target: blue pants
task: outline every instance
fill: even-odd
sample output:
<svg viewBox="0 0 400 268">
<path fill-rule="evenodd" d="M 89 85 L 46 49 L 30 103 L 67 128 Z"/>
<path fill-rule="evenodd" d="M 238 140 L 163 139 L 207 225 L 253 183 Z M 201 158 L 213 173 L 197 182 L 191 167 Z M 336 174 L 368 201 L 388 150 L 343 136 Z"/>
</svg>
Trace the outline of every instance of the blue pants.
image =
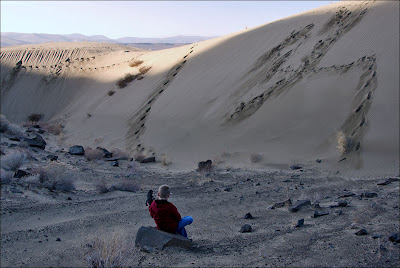
<svg viewBox="0 0 400 268">
<path fill-rule="evenodd" d="M 184 216 L 186 217 L 182 217 L 180 222 L 178 223 L 178 227 L 176 232 L 181 235 L 185 237 L 186 238 L 188 238 L 187 233 L 185 229 L 185 226 L 189 225 L 193 222 L 193 218 L 190 216 Z"/>
</svg>

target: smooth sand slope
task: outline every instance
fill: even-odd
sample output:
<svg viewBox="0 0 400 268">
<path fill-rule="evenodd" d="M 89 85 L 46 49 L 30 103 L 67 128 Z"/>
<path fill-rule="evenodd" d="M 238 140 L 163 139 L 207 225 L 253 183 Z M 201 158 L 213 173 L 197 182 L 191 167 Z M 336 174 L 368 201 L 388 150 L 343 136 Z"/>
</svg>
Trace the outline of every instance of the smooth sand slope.
<svg viewBox="0 0 400 268">
<path fill-rule="evenodd" d="M 55 43 L 1 48 L 1 112 L 10 120 L 21 123 L 30 113 L 43 113 L 46 120 L 64 123 L 63 141 L 66 146 L 75 144 L 121 148 L 133 154 L 138 150 L 149 156 L 153 154 L 159 159 L 163 153 L 172 162 L 171 169 L 193 170 L 199 161 L 210 159 L 222 167 L 231 166 L 259 168 L 270 167 L 284 167 L 296 163 L 312 167 L 316 165 L 324 169 L 352 177 L 395 176 L 399 173 L 399 4 L 395 1 L 338 2 L 337 3 L 230 35 L 182 47 L 152 52 L 110 44 L 92 43 Z M 152 68 L 121 89 L 115 83 L 127 74 L 137 75 L 144 66 Z M 338 150 L 337 133 L 344 137 L 341 148 L 347 150 L 344 154 Z M 130 68 L 129 63 L 140 60 L 144 63 Z M 323 160 L 319 165 L 315 159 Z"/>
</svg>

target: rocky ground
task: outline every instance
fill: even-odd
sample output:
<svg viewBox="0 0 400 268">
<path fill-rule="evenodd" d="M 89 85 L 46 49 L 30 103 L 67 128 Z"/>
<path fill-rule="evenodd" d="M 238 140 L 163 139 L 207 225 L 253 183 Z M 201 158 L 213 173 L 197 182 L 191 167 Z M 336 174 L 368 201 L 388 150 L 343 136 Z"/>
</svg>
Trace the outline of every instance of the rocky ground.
<svg viewBox="0 0 400 268">
<path fill-rule="evenodd" d="M 10 171 L 2 170 L 1 201 L 1 266 L 43 267 L 54 266 L 89 266 L 96 257 L 95 249 L 102 243 L 106 249 L 118 248 L 117 253 L 110 251 L 101 258 L 121 256 L 116 262 L 128 266 L 175 266 L 180 267 L 197 266 L 229 266 L 312 267 L 316 266 L 339 267 L 396 267 L 400 266 L 399 253 L 399 177 L 370 179 L 366 180 L 346 178 L 311 167 L 257 170 L 243 169 L 221 169 L 214 167 L 210 172 L 197 172 L 193 166 L 193 172 L 183 173 L 169 170 L 160 163 L 141 164 L 129 158 L 120 159 L 116 162 L 106 158 L 90 161 L 83 155 L 71 155 L 68 148 L 58 146 L 58 137 L 44 132 L 40 134 L 47 143 L 44 150 L 16 140 L 6 130 L 1 136 L 2 168 L 7 169 L 5 162 L 10 155 L 23 152 L 26 156 L 23 165 L 17 168 L 30 174 L 20 173 L 21 178 L 9 178 Z M 170 201 L 176 205 L 182 216 L 191 215 L 195 222 L 186 228 L 194 243 L 189 250 L 172 247 L 151 254 L 134 247 L 135 233 L 142 226 L 156 226 L 145 205 L 146 196 L 149 189 L 156 191 L 161 184 L 169 184 L 172 189 Z M 36 128 L 26 134 L 32 139 L 40 128 Z M 240 232 L 245 223 L 251 227 L 250 232 Z M 41 180 L 43 173 L 49 175 Z M 73 186 L 66 183 L 69 179 Z"/>
</svg>

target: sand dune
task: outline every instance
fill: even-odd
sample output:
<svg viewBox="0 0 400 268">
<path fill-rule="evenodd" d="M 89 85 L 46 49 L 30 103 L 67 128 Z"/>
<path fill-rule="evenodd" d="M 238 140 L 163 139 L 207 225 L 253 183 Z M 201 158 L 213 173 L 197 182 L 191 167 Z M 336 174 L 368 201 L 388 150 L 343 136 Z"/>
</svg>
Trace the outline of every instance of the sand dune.
<svg viewBox="0 0 400 268">
<path fill-rule="evenodd" d="M 65 126 L 63 140 L 65 146 L 76 144 L 88 146 L 120 147 L 134 154 L 136 150 L 159 158 L 164 153 L 172 162 L 171 169 L 193 170 L 199 161 L 209 159 L 224 167 L 235 166 L 257 168 L 289 166 L 294 163 L 318 167 L 353 177 L 393 176 L 399 173 L 399 3 L 394 1 L 340 2 L 237 33 L 181 47 L 152 52 L 113 44 L 91 43 L 52 43 L 1 48 L 1 112 L 10 120 L 22 123 L 30 113 L 44 113 L 45 120 L 62 122 Z M 128 73 L 138 76 L 123 89 L 115 84 Z M 337 135 L 340 131 L 347 142 L 345 154 L 338 151 Z M 136 60 L 144 61 L 134 68 L 128 65 Z M 143 67 L 151 67 L 145 74 L 140 74 Z M 258 161 L 250 160 L 256 154 Z M 315 159 L 323 160 L 319 165 Z"/>
</svg>

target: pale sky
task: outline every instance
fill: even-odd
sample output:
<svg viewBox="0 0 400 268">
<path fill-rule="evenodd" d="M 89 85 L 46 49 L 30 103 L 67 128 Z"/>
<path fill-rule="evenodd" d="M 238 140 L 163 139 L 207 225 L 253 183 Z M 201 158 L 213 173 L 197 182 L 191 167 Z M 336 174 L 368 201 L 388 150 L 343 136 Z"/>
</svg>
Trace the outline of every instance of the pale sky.
<svg viewBox="0 0 400 268">
<path fill-rule="evenodd" d="M 250 28 L 338 1 L 7 1 L 1 0 L 1 32 L 41 33 L 58 34 L 67 34 L 78 33 L 86 35 L 104 35 L 110 38 L 131 37 L 167 37 L 179 35 L 208 36 L 220 36 L 243 30 L 246 26 Z"/>
</svg>

